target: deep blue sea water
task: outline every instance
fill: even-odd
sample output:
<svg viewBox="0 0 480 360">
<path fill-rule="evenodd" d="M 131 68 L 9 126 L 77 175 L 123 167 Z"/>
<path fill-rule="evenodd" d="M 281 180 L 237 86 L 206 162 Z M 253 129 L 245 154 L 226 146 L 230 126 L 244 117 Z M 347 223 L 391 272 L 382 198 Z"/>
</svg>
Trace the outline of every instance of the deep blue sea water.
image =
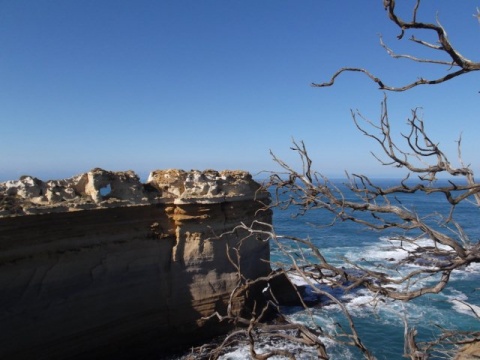
<svg viewBox="0 0 480 360">
<path fill-rule="evenodd" d="M 480 265 L 475 264 L 461 271 L 456 271 L 447 287 L 441 294 L 424 296 L 408 302 L 386 300 L 376 301 L 373 295 L 365 290 L 357 290 L 351 293 L 337 294 L 346 302 L 348 310 L 353 316 L 357 330 L 363 342 L 374 354 L 378 359 L 403 359 L 404 319 L 408 319 L 408 324 L 418 329 L 417 341 L 431 340 L 439 333 L 439 329 L 480 330 L 480 322 L 472 310 L 459 301 L 464 301 L 473 305 L 480 315 L 480 297 L 477 288 L 480 277 Z M 343 258 L 362 263 L 388 264 L 390 259 L 404 256 L 398 250 L 394 250 L 390 241 L 393 233 L 367 231 L 360 226 L 349 222 L 338 223 L 331 227 L 318 227 L 313 224 L 328 223 L 330 218 L 322 211 L 312 211 L 300 217 L 292 217 L 294 209 L 281 210 L 274 209 L 274 226 L 277 234 L 286 234 L 304 238 L 308 236 L 327 259 L 336 265 L 344 264 Z M 424 215 L 434 212 L 446 214 L 449 209 L 443 195 L 414 195 L 401 195 L 399 199 L 405 206 L 415 208 L 419 214 Z M 456 207 L 455 218 L 462 226 L 471 241 L 477 243 L 480 239 L 480 209 L 471 203 Z M 336 323 L 346 324 L 341 311 L 334 305 L 315 307 L 313 320 L 324 329 L 337 330 Z M 354 359 L 363 358 L 357 350 L 326 341 L 333 359 Z M 313 321 L 302 308 L 285 306 L 284 310 L 292 320 L 303 322 Z M 221 359 L 248 359 L 248 349 L 245 348 L 237 348 Z M 285 255 L 272 243 L 271 258 L 273 262 L 289 262 Z M 307 350 L 298 348 L 297 353 L 299 359 L 314 359 L 314 355 Z M 380 180 L 379 185 L 388 185 L 392 180 Z M 293 349 L 290 345 L 283 343 L 275 346 L 283 346 Z"/>
</svg>

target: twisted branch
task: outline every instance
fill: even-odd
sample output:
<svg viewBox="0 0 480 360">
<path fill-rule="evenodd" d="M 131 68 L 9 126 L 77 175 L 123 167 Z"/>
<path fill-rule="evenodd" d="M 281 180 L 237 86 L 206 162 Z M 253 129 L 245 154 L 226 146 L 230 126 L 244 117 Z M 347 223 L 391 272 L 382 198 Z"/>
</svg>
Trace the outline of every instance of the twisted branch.
<svg viewBox="0 0 480 360">
<path fill-rule="evenodd" d="M 385 84 L 385 82 L 365 69 L 353 67 L 344 67 L 335 72 L 329 82 L 317 83 L 312 83 L 312 87 L 327 87 L 332 86 L 339 75 L 345 72 L 360 72 L 364 74 L 373 81 L 378 84 L 379 89 L 388 91 L 401 92 L 408 90 L 420 85 L 433 85 L 442 83 L 464 74 L 471 72 L 480 70 L 480 62 L 473 61 L 463 56 L 453 45 L 448 38 L 447 33 L 437 18 L 437 24 L 417 21 L 417 14 L 420 4 L 420 0 L 417 0 L 413 10 L 411 21 L 406 21 L 399 17 L 395 10 L 396 4 L 396 0 L 384 0 L 384 6 L 390 20 L 400 29 L 400 34 L 396 37 L 400 40 L 404 38 L 405 32 L 410 30 L 417 31 L 434 32 L 438 41 L 438 46 L 412 36 L 411 41 L 427 48 L 439 51 L 446 55 L 452 60 L 449 61 L 425 58 L 420 58 L 410 55 L 398 55 L 392 50 L 384 44 L 382 37 L 380 37 L 380 44 L 392 58 L 404 58 L 416 62 L 433 64 L 459 68 L 460 69 L 434 79 L 426 79 L 422 77 L 403 86 L 392 86 Z M 475 16 L 478 17 L 478 10 Z"/>
</svg>

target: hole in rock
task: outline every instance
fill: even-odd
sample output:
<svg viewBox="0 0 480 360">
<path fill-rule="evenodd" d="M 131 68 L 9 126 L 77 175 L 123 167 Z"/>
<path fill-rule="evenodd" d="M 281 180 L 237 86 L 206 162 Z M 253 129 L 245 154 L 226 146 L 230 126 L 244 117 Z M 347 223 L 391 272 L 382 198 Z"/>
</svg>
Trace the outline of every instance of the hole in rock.
<svg viewBox="0 0 480 360">
<path fill-rule="evenodd" d="M 102 197 L 104 197 L 108 196 L 111 192 L 112 188 L 111 190 L 111 186 L 109 183 L 107 186 L 100 188 L 100 193 Z"/>
</svg>

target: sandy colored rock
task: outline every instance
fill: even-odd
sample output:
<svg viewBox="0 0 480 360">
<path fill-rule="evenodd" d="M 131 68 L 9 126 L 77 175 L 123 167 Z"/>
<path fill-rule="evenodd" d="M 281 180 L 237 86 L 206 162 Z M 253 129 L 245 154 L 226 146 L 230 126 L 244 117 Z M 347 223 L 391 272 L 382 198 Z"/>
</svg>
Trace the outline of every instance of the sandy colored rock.
<svg viewBox="0 0 480 360">
<path fill-rule="evenodd" d="M 207 170 L 203 171 L 193 170 L 189 172 L 185 172 L 180 170 L 157 170 L 149 174 L 147 183 L 160 191 L 163 197 L 171 198 L 175 198 L 177 203 L 187 203 L 192 201 L 215 202 L 234 197 L 249 198 L 261 197 L 260 188 L 259 184 L 254 181 L 249 173 L 244 171 L 234 171 L 228 170 L 219 172 L 214 170 Z"/>
<path fill-rule="evenodd" d="M 248 172 L 227 170 L 219 172 L 214 170 L 201 171 L 197 170 L 186 171 L 177 169 L 157 170 L 151 172 L 146 183 L 142 183 L 136 173 L 130 170 L 114 172 L 96 168 L 88 172 L 65 179 L 44 181 L 31 176 L 25 176 L 20 179 L 0 183 L 0 216 L 10 216 L 82 210 L 87 209 L 165 203 L 216 203 L 237 198 L 242 200 L 249 199 L 261 199 L 269 196 L 252 178 Z"/>
<path fill-rule="evenodd" d="M 238 285 L 239 274 L 228 259 L 227 251 L 238 248 L 241 256 L 242 277 L 252 279 L 269 274 L 269 242 L 264 238 L 253 237 L 243 230 L 232 231 L 239 223 L 271 222 L 271 211 L 263 207 L 268 198 L 247 172 L 232 172 L 167 170 L 153 172 L 148 183 L 142 184 L 133 171 L 111 172 L 100 169 L 67 179 L 44 181 L 31 177 L 0 184 L 0 278 L 0 358 L 11 359 L 117 359 L 157 358 L 166 350 L 178 345 L 182 347 L 226 330 L 229 325 L 201 319 L 217 311 L 224 313 L 232 290 Z M 243 295 L 234 299 L 234 309 L 240 309 L 245 301 Z"/>
</svg>

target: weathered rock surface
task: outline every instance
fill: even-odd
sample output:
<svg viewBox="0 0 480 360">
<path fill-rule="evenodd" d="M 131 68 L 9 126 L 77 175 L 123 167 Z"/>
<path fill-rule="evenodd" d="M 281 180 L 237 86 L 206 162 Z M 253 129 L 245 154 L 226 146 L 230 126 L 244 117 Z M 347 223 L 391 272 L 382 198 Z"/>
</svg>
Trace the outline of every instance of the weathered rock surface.
<svg viewBox="0 0 480 360">
<path fill-rule="evenodd" d="M 256 199 L 260 200 L 265 197 L 265 193 L 259 193 L 259 184 L 254 181 L 249 173 L 244 171 L 226 171 L 218 172 L 214 170 L 200 171 L 196 170 L 186 171 L 174 169 L 153 171 L 145 184 L 141 183 L 139 177 L 133 171 L 113 172 L 97 168 L 88 172 L 67 179 L 43 181 L 31 176 L 23 176 L 18 180 L 0 183 L 0 216 L 22 215 L 72 211 L 98 208 L 166 203 L 215 203 L 227 201 Z"/>
<path fill-rule="evenodd" d="M 214 321 L 203 321 L 202 317 L 225 310 L 230 293 L 237 286 L 238 274 L 226 255 L 227 249 L 239 248 L 242 275 L 249 279 L 269 274 L 269 246 L 265 239 L 250 236 L 244 231 L 232 231 L 239 223 L 252 224 L 255 220 L 271 223 L 271 212 L 262 208 L 270 199 L 248 173 L 241 171 L 194 171 L 168 170 L 152 172 L 144 185 L 133 171 L 111 172 L 100 169 L 95 170 L 64 180 L 42 181 L 30 176 L 0 184 L 0 334 L 0 358 L 15 359 L 158 358 L 163 350 L 178 345 L 184 345 L 224 330 Z M 240 308 L 245 299 L 237 298 L 234 303 Z"/>
</svg>

